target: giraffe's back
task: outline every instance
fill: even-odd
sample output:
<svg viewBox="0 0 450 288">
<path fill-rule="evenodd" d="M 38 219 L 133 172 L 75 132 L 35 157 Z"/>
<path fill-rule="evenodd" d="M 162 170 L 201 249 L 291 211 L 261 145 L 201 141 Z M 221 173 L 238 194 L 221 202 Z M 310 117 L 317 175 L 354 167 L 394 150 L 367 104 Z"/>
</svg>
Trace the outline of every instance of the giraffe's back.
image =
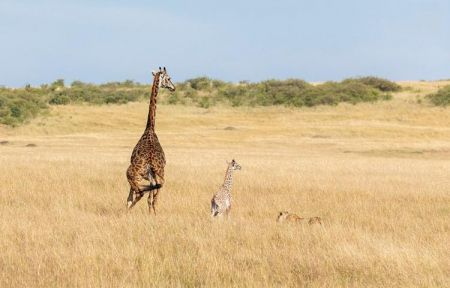
<svg viewBox="0 0 450 288">
<path fill-rule="evenodd" d="M 131 160 L 131 164 L 136 167 L 140 170 L 148 170 L 149 168 L 155 171 L 159 170 L 164 168 L 166 163 L 165 156 L 164 152 L 155 133 L 152 137 L 148 137 L 144 132 L 144 134 L 134 148 L 132 153 Z"/>
</svg>

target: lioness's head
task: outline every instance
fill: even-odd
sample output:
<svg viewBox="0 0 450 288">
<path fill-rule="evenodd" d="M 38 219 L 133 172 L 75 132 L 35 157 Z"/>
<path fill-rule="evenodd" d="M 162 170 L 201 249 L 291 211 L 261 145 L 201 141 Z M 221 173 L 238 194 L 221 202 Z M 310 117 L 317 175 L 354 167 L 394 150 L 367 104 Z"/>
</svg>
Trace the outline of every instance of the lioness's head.
<svg viewBox="0 0 450 288">
<path fill-rule="evenodd" d="M 277 219 L 277 222 L 281 222 L 285 221 L 287 217 L 289 214 L 289 212 L 287 211 L 283 211 L 279 212 Z"/>
</svg>

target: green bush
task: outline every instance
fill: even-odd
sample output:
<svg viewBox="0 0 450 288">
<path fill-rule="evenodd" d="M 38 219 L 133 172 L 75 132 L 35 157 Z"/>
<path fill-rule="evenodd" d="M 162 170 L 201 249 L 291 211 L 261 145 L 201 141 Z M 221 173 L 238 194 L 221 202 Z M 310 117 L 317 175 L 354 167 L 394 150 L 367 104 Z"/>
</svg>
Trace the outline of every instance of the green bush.
<svg viewBox="0 0 450 288">
<path fill-rule="evenodd" d="M 389 81 L 374 77 L 367 77 L 345 80 L 341 82 L 329 82 L 319 85 L 312 85 L 302 80 L 297 79 L 277 80 L 270 80 L 254 83 L 243 81 L 235 84 L 205 77 L 198 77 L 176 84 L 177 90 L 173 94 L 165 89 L 160 89 L 159 99 L 160 103 L 187 105 L 194 105 L 199 107 L 208 108 L 218 103 L 234 106 L 266 106 L 279 105 L 295 107 L 323 105 L 336 105 L 342 102 L 355 103 L 391 99 L 387 91 L 396 91 L 399 86 Z M 151 93 L 151 86 L 141 84 L 128 80 L 121 82 L 113 82 L 97 85 L 74 80 L 69 86 L 65 86 L 64 79 L 58 79 L 50 85 L 44 84 L 38 88 L 34 88 L 29 85 L 22 89 L 16 89 L 0 88 L 0 123 L 11 125 L 17 125 L 35 116 L 50 105 L 66 105 L 72 103 L 86 103 L 98 105 L 107 104 L 121 104 L 133 101 L 148 100 Z M 440 92 L 435 96 L 429 96 L 436 105 L 448 105 L 448 93 Z"/>
<path fill-rule="evenodd" d="M 58 88 L 64 88 L 65 86 L 64 79 L 58 79 L 51 84 L 51 88 L 54 90 Z"/>
<path fill-rule="evenodd" d="M 191 88 L 195 90 L 208 90 L 212 85 L 212 81 L 207 77 L 199 77 L 197 78 L 185 80 L 186 84 L 190 85 Z"/>
<path fill-rule="evenodd" d="M 131 80 L 126 80 L 122 82 L 110 82 L 98 85 L 101 87 L 110 88 L 131 88 L 141 86 L 140 84 Z"/>
<path fill-rule="evenodd" d="M 394 92 L 399 91 L 401 90 L 401 86 L 394 82 L 381 78 L 370 76 L 366 77 L 354 78 L 352 78 L 344 80 L 343 82 L 359 82 L 377 89 L 384 92 Z"/>
<path fill-rule="evenodd" d="M 37 88 L 32 88 L 29 84 L 22 89 L 16 89 L 0 88 L 0 123 L 14 126 L 36 116 L 43 110 L 48 109 L 48 104 L 53 105 L 64 105 L 72 103 L 87 103 L 100 105 L 101 104 L 118 103 L 120 104 L 149 98 L 151 92 L 149 86 L 141 85 L 130 80 L 103 85 L 95 85 L 79 81 L 75 81 L 71 83 L 70 87 L 66 87 L 63 79 L 58 79 L 50 85 L 44 84 Z"/>
<path fill-rule="evenodd" d="M 60 93 L 55 95 L 49 100 L 49 104 L 56 105 L 65 105 L 69 103 L 70 102 L 70 98 L 67 95 Z"/>
<path fill-rule="evenodd" d="M 179 102 L 179 93 L 177 89 L 174 93 L 170 93 L 167 97 L 167 99 L 166 103 L 172 105 L 178 104 Z"/>
<path fill-rule="evenodd" d="M 38 89 L 34 89 L 30 87 L 26 87 L 25 89 L 12 89 L 0 88 L 0 123 L 14 126 L 24 122 L 25 121 L 38 115 L 40 111 L 48 107 L 44 100 L 45 98 L 43 93 Z"/>
<path fill-rule="evenodd" d="M 198 101 L 198 106 L 202 108 L 209 108 L 211 106 L 211 102 L 210 98 L 209 98 L 205 96 L 203 97 L 201 97 L 199 103 Z"/>
<path fill-rule="evenodd" d="M 361 102 L 370 102 L 390 98 L 379 90 L 357 81 L 329 82 L 320 85 L 314 86 L 302 80 L 292 79 L 282 81 L 278 80 L 270 80 L 257 83 L 245 83 L 228 87 L 219 91 L 219 95 L 225 99 L 233 106 L 239 106 L 243 105 L 254 106 L 263 106 L 280 105 L 300 107 L 305 106 L 309 107 L 319 105 L 336 105 L 341 102 L 347 102 L 355 104 Z"/>
<path fill-rule="evenodd" d="M 434 105 L 439 106 L 449 106 L 450 104 L 450 85 L 448 85 L 438 90 L 436 93 L 427 95 L 427 97 Z"/>
<path fill-rule="evenodd" d="M 76 87 L 82 87 L 86 85 L 86 84 L 80 81 L 74 81 L 71 83 L 71 87 L 73 88 Z"/>
</svg>

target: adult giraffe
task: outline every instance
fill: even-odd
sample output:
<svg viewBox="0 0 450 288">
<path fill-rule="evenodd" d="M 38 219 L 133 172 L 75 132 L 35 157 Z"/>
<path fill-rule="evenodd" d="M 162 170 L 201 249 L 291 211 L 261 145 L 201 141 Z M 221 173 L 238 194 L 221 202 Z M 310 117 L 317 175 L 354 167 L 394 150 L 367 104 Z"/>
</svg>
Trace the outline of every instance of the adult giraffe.
<svg viewBox="0 0 450 288">
<path fill-rule="evenodd" d="M 134 149 L 131 156 L 131 163 L 126 172 L 127 178 L 130 185 L 130 191 L 127 200 L 128 209 L 131 209 L 144 195 L 144 193 L 149 191 L 148 204 L 150 214 L 153 208 L 154 215 L 156 212 L 155 207 L 160 188 L 164 185 L 164 169 L 166 162 L 164 152 L 158 140 L 155 130 L 155 121 L 157 96 L 159 88 L 166 88 L 173 92 L 175 88 L 165 68 L 159 67 L 159 72 L 151 72 L 154 76 L 150 100 L 147 124 L 144 132 Z M 150 185 L 143 185 L 142 182 L 144 179 L 150 181 Z"/>
</svg>

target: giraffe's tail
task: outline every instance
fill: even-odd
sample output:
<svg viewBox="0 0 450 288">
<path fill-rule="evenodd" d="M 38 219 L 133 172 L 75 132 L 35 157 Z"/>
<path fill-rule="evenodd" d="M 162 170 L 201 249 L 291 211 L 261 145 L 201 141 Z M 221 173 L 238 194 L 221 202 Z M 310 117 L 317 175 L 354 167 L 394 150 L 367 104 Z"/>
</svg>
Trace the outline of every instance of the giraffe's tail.
<svg viewBox="0 0 450 288">
<path fill-rule="evenodd" d="M 143 186 L 140 190 L 141 193 L 149 192 L 153 190 L 159 189 L 163 186 L 160 184 L 157 184 L 153 185 L 149 185 Z"/>
</svg>

